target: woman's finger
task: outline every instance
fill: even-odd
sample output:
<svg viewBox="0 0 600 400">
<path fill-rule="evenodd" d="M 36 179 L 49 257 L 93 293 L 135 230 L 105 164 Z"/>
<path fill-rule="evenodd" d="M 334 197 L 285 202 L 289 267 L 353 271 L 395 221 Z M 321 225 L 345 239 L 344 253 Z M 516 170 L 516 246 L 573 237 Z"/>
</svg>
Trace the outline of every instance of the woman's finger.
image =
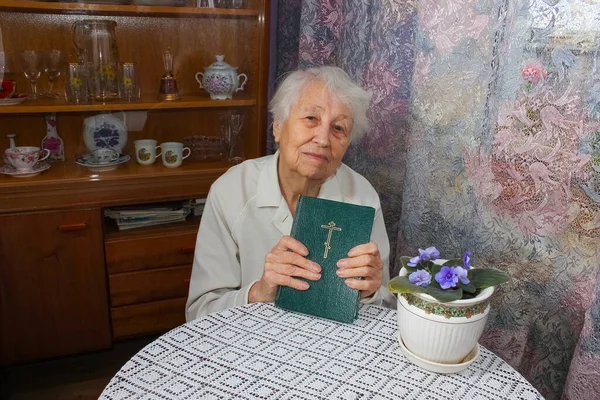
<svg viewBox="0 0 600 400">
<path fill-rule="evenodd" d="M 349 287 L 360 291 L 366 293 L 366 295 L 362 297 L 367 297 L 379 289 L 379 285 L 375 281 L 368 279 L 361 280 L 353 278 L 350 278 L 345 280 L 346 285 Z"/>
<path fill-rule="evenodd" d="M 375 278 L 381 276 L 381 271 L 377 269 L 373 268 L 369 266 L 364 266 L 360 267 L 352 268 L 337 269 L 336 274 L 341 278 L 360 278 L 358 277 L 367 278 Z"/>
<path fill-rule="evenodd" d="M 356 246 L 349 251 L 348 256 L 350 257 L 354 257 L 358 256 L 362 254 L 369 254 L 380 258 L 378 246 L 374 243 L 372 242 L 368 242 L 370 243 L 363 244 Z"/>
<path fill-rule="evenodd" d="M 279 286 L 287 286 L 299 290 L 305 290 L 309 289 L 310 285 L 306 282 L 299 279 L 296 279 L 290 276 L 278 274 L 273 277 L 275 283 Z"/>
<path fill-rule="evenodd" d="M 279 241 L 275 247 L 272 252 L 277 250 L 280 251 L 286 251 L 291 250 L 291 251 L 304 256 L 308 255 L 308 250 L 302 243 L 288 235 L 284 235 Z"/>
</svg>

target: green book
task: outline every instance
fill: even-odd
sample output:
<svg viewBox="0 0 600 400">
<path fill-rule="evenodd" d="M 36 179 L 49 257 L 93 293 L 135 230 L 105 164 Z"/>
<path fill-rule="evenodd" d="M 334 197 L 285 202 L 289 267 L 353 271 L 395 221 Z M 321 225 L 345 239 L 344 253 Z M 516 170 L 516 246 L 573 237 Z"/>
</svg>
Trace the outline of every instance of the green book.
<svg viewBox="0 0 600 400">
<path fill-rule="evenodd" d="M 303 291 L 284 286 L 280 286 L 274 303 L 281 308 L 347 323 L 353 322 L 357 315 L 359 302 L 359 291 L 350 288 L 345 284 L 345 280 L 337 276 L 337 263 L 340 259 L 348 257 L 348 253 L 353 247 L 370 241 L 375 212 L 375 208 L 305 196 L 299 199 L 290 235 L 305 245 L 310 250 L 306 258 L 321 265 L 321 279 L 317 281 L 306 280 L 310 286 L 309 290 Z"/>
</svg>

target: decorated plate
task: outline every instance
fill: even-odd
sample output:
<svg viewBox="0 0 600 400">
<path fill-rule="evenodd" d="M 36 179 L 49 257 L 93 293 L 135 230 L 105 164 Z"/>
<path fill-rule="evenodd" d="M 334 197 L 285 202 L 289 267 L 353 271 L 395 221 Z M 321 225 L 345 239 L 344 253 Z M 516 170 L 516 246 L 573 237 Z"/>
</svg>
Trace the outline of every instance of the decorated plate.
<svg viewBox="0 0 600 400">
<path fill-rule="evenodd" d="M 24 94 L 16 94 L 9 98 L 1 99 L 0 100 L 0 106 L 5 105 L 15 105 L 19 104 L 28 99 L 28 95 Z"/>
<path fill-rule="evenodd" d="M 91 152 L 99 148 L 109 148 L 121 153 L 127 142 L 127 129 L 125 123 L 117 117 L 111 114 L 99 114 L 85 119 L 83 136 L 86 147 Z"/>
<path fill-rule="evenodd" d="M 26 171 L 17 171 L 13 166 L 7 165 L 0 167 L 0 173 L 8 175 L 19 178 L 23 178 L 30 177 L 37 175 L 42 172 L 50 168 L 50 164 L 42 161 L 35 164 L 32 170 Z"/>
</svg>

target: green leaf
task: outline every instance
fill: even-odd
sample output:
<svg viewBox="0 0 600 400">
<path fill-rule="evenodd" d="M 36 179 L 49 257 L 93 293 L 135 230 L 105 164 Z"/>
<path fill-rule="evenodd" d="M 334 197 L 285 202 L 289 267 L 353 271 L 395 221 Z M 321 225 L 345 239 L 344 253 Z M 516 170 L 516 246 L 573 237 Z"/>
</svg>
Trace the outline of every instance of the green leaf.
<svg viewBox="0 0 600 400">
<path fill-rule="evenodd" d="M 390 280 L 387 286 L 388 290 L 392 293 L 426 293 L 426 289 L 418 286 L 409 281 L 407 275 L 402 277 L 396 277 Z"/>
<path fill-rule="evenodd" d="M 475 293 L 477 289 L 472 283 L 466 284 L 466 285 L 459 281 L 457 285 L 457 286 L 463 290 L 463 292 L 471 293 Z"/>
<path fill-rule="evenodd" d="M 454 266 L 458 266 L 462 267 L 463 265 L 463 260 L 461 259 L 452 259 L 448 260 L 441 265 L 446 266 L 450 266 L 450 267 Z"/>
<path fill-rule="evenodd" d="M 400 256 L 400 262 L 401 266 L 407 269 L 411 268 L 415 268 L 413 267 L 408 266 L 408 262 L 409 262 L 411 257 L 406 256 L 402 256 L 401 258 Z"/>
<path fill-rule="evenodd" d="M 459 289 L 450 289 L 444 290 L 440 288 L 436 288 L 435 286 L 429 285 L 427 289 L 426 293 L 433 297 L 441 302 L 449 302 L 463 298 L 462 297 L 462 289 L 458 288 Z"/>
<path fill-rule="evenodd" d="M 435 279 L 435 275 L 441 270 L 442 266 L 443 265 L 433 264 L 431 266 L 430 272 L 432 276 L 432 281 L 436 280 Z"/>
<path fill-rule="evenodd" d="M 407 276 L 409 275 L 413 272 L 417 271 L 418 269 L 415 267 L 405 267 L 405 268 L 407 271 Z"/>
<path fill-rule="evenodd" d="M 472 285 L 476 287 L 481 289 L 494 286 L 497 286 L 510 280 L 510 276 L 505 272 L 497 269 L 491 268 L 480 269 L 478 268 L 473 268 L 468 271 L 468 277 Z"/>
</svg>

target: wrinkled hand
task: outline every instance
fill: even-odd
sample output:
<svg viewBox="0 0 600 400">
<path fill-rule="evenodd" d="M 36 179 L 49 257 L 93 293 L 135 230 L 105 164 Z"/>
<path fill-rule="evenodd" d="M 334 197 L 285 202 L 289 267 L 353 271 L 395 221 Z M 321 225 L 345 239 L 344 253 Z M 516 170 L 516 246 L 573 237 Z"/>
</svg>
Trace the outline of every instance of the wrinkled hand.
<svg viewBox="0 0 600 400">
<path fill-rule="evenodd" d="M 362 299 L 372 296 L 381 286 L 383 278 L 383 261 L 381 258 L 379 250 L 376 244 L 371 242 L 357 246 L 351 249 L 348 254 L 349 258 L 345 258 L 338 261 L 337 266 L 338 266 L 337 275 L 341 278 L 363 278 L 361 279 L 346 279 L 344 283 L 351 288 L 359 290 Z"/>
<path fill-rule="evenodd" d="M 310 284 L 294 277 L 299 277 L 315 281 L 321 278 L 321 268 L 318 264 L 308 260 L 304 257 L 308 254 L 308 249 L 300 242 L 287 235 L 282 237 L 275 247 L 266 255 L 262 278 L 252 286 L 249 292 L 248 299 L 249 303 L 258 302 L 267 302 L 274 301 L 276 296 L 278 286 L 288 286 L 300 290 L 307 290 Z"/>
</svg>

